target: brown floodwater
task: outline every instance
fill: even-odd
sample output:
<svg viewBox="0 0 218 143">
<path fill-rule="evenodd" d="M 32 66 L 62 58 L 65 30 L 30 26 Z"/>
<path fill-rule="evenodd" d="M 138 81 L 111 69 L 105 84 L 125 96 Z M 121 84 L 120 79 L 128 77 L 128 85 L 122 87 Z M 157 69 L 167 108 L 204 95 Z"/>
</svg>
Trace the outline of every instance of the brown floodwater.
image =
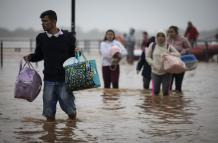
<svg viewBox="0 0 218 143">
<path fill-rule="evenodd" d="M 54 142 L 101 143 L 133 143 L 137 142 L 142 143 L 166 143 L 170 142 L 175 143 L 206 143 L 204 142 L 216 143 L 218 139 L 218 77 L 218 63 L 199 63 L 198 67 L 195 71 L 187 72 L 185 76 L 183 86 L 184 92 L 183 97 L 174 93 L 168 97 L 161 96 L 157 97 L 152 96 L 150 91 L 142 90 L 142 79 L 141 75 L 137 75 L 135 69 L 135 65 L 127 65 L 124 61 L 121 66 L 120 89 L 117 90 L 111 89 L 106 90 L 102 88 L 85 90 L 74 92 L 75 96 L 78 115 L 76 121 L 71 121 L 67 119 L 67 115 L 60 109 L 59 104 L 57 107 L 56 122 L 47 122 L 42 115 L 42 91 L 39 95 L 33 102 L 28 102 L 24 100 L 14 98 L 14 86 L 15 80 L 18 70 L 18 60 L 9 60 L 4 62 L 4 66 L 0 71 L 0 142 L 4 143 Z M 42 67 L 42 63 L 40 63 L 38 68 L 41 74 Z M 100 63 L 98 61 L 99 72 L 101 77 Z"/>
</svg>

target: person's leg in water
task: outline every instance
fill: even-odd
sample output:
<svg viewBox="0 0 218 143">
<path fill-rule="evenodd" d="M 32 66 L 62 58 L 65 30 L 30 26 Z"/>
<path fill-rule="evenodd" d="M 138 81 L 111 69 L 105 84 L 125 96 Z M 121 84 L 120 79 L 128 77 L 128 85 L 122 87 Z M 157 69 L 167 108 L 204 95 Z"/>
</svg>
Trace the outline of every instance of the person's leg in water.
<svg viewBox="0 0 218 143">
<path fill-rule="evenodd" d="M 55 119 L 56 110 L 56 106 L 58 99 L 58 98 L 55 92 L 56 84 L 55 82 L 46 81 L 44 82 L 43 97 L 43 114 L 47 119 L 47 121 L 54 121 Z"/>
<path fill-rule="evenodd" d="M 154 92 L 153 94 L 156 96 L 158 96 L 160 91 L 161 80 L 161 76 L 159 75 L 157 75 L 153 73 L 152 74 L 153 86 L 154 90 L 153 88 Z"/>
<path fill-rule="evenodd" d="M 121 66 L 117 65 L 115 70 L 113 71 L 111 71 L 111 79 L 113 88 L 119 88 L 119 79 L 120 71 L 120 67 Z"/>
<path fill-rule="evenodd" d="M 103 66 L 102 68 L 102 72 L 104 84 L 104 88 L 110 88 L 111 80 L 111 74 L 110 67 L 108 66 Z"/>
<path fill-rule="evenodd" d="M 182 93 L 182 84 L 185 72 L 178 74 L 176 74 L 175 79 L 175 83 L 176 89 L 175 87 L 176 92 L 181 93 Z"/>
<path fill-rule="evenodd" d="M 170 82 L 170 87 L 169 88 L 171 92 L 173 89 L 173 84 L 175 80 L 175 74 L 172 74 Z"/>
<path fill-rule="evenodd" d="M 143 88 L 145 89 L 149 89 L 150 83 L 150 81 L 151 79 L 143 76 Z"/>
<path fill-rule="evenodd" d="M 72 91 L 67 90 L 66 86 L 64 82 L 60 82 L 58 88 L 57 87 L 58 95 L 59 95 L 58 98 L 60 105 L 60 106 L 64 112 L 68 115 L 69 119 L 75 120 L 76 118 L 76 108 L 74 100 L 75 102 L 75 98 Z"/>
<path fill-rule="evenodd" d="M 170 89 L 171 79 L 171 75 L 169 74 L 165 74 L 164 76 L 163 74 L 162 83 L 162 88 L 163 96 L 167 96 L 170 95 Z"/>
<path fill-rule="evenodd" d="M 151 76 L 152 72 L 151 71 L 151 67 L 147 62 L 145 59 L 144 67 L 142 72 L 143 78 L 143 88 L 145 89 L 149 89 L 151 80 Z"/>
</svg>

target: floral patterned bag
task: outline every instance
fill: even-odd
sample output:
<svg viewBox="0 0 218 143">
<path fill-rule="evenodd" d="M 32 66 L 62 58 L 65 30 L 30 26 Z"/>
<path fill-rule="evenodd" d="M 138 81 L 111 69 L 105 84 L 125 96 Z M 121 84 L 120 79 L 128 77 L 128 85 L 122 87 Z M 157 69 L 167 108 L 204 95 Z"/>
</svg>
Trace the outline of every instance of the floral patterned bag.
<svg viewBox="0 0 218 143">
<path fill-rule="evenodd" d="M 68 86 L 66 87 L 72 91 L 83 90 L 83 89 L 96 88 L 101 86 L 99 76 L 97 69 L 96 62 L 95 60 L 86 60 L 85 56 L 82 54 L 85 60 L 86 61 L 80 62 L 80 61 L 77 55 L 78 62 L 76 63 L 71 64 L 64 67 L 65 71 L 65 84 Z"/>
</svg>

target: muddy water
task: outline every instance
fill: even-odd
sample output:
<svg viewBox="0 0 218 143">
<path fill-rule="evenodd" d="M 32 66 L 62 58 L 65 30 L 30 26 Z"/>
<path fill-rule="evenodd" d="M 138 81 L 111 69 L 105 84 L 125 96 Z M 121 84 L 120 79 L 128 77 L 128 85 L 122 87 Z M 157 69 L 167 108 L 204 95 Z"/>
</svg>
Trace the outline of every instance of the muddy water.
<svg viewBox="0 0 218 143">
<path fill-rule="evenodd" d="M 94 143 L 98 142 L 113 143 L 121 143 L 126 142 L 133 143 L 138 142 L 145 143 L 166 143 L 170 142 L 185 143 L 189 142 L 196 143 L 203 143 L 207 142 L 214 143 L 218 141 L 218 112 L 217 108 L 218 102 L 218 63 L 200 63 L 197 70 L 186 73 L 184 81 L 184 92 L 183 97 L 174 93 L 168 97 L 152 97 L 150 91 L 142 90 L 142 80 L 140 75 L 136 75 L 135 69 L 135 65 L 131 66 L 124 63 L 121 67 L 120 90 L 115 90 L 93 89 L 75 92 L 76 102 L 78 113 L 77 121 L 72 121 L 68 120 L 66 114 L 62 112 L 58 104 L 56 121 L 51 123 L 47 122 L 41 114 L 42 110 L 42 92 L 33 103 L 22 100 L 13 98 L 14 83 L 18 67 L 17 61 L 7 61 L 3 69 L 0 69 L 0 142 L 24 143 L 35 142 L 63 142 Z M 39 70 L 41 71 L 43 63 L 39 63 Z M 99 67 L 100 77 L 101 72 Z"/>
</svg>

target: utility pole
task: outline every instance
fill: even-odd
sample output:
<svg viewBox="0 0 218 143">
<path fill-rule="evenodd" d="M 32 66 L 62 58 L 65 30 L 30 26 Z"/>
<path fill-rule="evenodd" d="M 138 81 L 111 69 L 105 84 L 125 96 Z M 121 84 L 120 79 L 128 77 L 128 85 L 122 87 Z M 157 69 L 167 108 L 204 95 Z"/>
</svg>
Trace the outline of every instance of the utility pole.
<svg viewBox="0 0 218 143">
<path fill-rule="evenodd" d="M 1 61 L 1 69 L 3 66 L 3 41 L 1 41 L 0 44 L 0 49 Z"/>
<path fill-rule="evenodd" d="M 77 0 L 72 0 L 72 9 L 71 13 L 72 11 L 71 20 L 71 33 L 72 31 L 75 35 L 75 1 Z"/>
</svg>

